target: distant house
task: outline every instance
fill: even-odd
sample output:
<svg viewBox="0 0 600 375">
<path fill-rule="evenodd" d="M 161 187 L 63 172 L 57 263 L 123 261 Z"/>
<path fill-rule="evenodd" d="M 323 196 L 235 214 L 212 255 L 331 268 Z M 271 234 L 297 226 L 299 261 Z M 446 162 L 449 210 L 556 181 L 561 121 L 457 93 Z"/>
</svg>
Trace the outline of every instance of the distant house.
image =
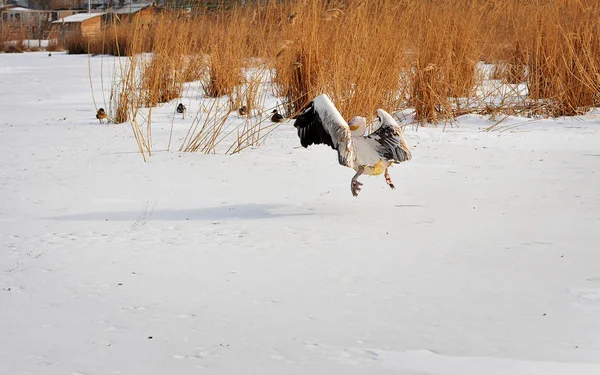
<svg viewBox="0 0 600 375">
<path fill-rule="evenodd" d="M 120 8 L 116 8 L 110 9 L 108 13 L 109 17 L 114 19 L 118 22 L 126 23 L 127 22 L 135 22 L 141 25 L 147 26 L 153 23 L 157 9 L 152 2 L 144 2 L 142 3 L 131 3 Z"/>
<path fill-rule="evenodd" d="M 68 38 L 74 35 L 80 35 L 86 37 L 93 37 L 99 35 L 102 31 L 102 16 L 106 13 L 80 13 L 65 17 L 53 22 L 56 27 L 59 39 L 63 39 Z"/>
<path fill-rule="evenodd" d="M 29 21 L 30 19 L 37 18 L 42 13 L 47 16 L 51 17 L 50 12 L 43 12 L 23 7 L 17 6 L 8 6 L 2 9 L 2 19 L 5 21 Z"/>
<path fill-rule="evenodd" d="M 99 35 L 103 32 L 105 25 L 113 22 L 122 23 L 135 23 L 144 26 L 148 26 L 154 22 L 156 9 L 153 3 L 149 2 L 135 4 L 131 3 L 119 8 L 110 8 L 103 12 L 85 13 L 80 13 L 66 16 L 52 22 L 53 28 L 49 39 L 53 39 L 58 38 L 63 41 L 74 35 L 79 35 L 87 38 Z"/>
<path fill-rule="evenodd" d="M 45 39 L 50 28 L 50 24 L 57 15 L 55 12 L 49 11 L 34 10 L 18 6 L 4 7 L 0 12 L 0 28 L 5 36 L 7 35 L 12 38 L 23 39 Z"/>
</svg>

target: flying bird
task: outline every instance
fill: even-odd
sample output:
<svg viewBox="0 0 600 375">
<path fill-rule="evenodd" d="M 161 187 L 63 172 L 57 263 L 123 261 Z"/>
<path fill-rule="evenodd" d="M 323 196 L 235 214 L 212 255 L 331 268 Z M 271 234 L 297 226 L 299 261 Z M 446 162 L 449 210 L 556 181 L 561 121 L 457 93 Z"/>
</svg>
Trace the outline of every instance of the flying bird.
<svg viewBox="0 0 600 375">
<path fill-rule="evenodd" d="M 297 129 L 301 144 L 305 148 L 313 144 L 323 144 L 328 145 L 337 151 L 339 163 L 356 171 L 351 181 L 351 194 L 356 197 L 361 189 L 362 184 L 357 178 L 363 174 L 376 176 L 384 173 L 386 182 L 390 188 L 395 189 L 387 169 L 392 165 L 407 161 L 412 158 L 411 151 L 403 136 L 403 130 L 390 114 L 382 109 L 377 109 L 377 118 L 380 124 L 378 129 L 365 136 L 366 128 L 366 118 L 358 116 L 354 117 L 347 123 L 326 94 L 321 94 L 312 100 L 299 116 L 295 119 L 294 125 Z"/>
<path fill-rule="evenodd" d="M 107 118 L 107 115 L 104 109 L 103 108 L 99 108 L 97 111 L 96 118 L 100 121 L 98 122 L 103 123 L 103 120 Z"/>
<path fill-rule="evenodd" d="M 185 114 L 186 108 L 183 104 L 184 103 L 179 103 L 176 110 L 177 112 L 182 114 L 182 118 L 184 118 Z"/>
</svg>

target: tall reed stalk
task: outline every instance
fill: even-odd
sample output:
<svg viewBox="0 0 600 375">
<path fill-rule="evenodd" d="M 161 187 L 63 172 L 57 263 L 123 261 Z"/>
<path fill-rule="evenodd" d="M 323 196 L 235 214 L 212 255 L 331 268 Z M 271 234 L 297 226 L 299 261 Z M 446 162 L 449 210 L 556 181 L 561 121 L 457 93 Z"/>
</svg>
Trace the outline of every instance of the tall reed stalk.
<svg viewBox="0 0 600 375">
<path fill-rule="evenodd" d="M 151 26 L 135 23 L 109 25 L 103 36 L 83 44 L 73 43 L 91 53 L 108 53 L 128 57 L 127 70 L 121 71 L 115 91 L 116 121 L 140 121 L 144 124 L 134 130 L 142 150 L 151 151 L 151 110 L 141 119 L 139 109 L 169 103 L 182 96 L 185 81 L 201 81 L 205 96 L 221 103 L 224 96 L 229 106 L 221 108 L 221 104 L 202 114 L 201 124 L 184 143 L 183 150 L 214 152 L 222 136 L 235 134 L 253 144 L 261 135 L 255 134 L 251 124 L 260 124 L 266 117 L 258 92 L 265 89 L 252 74 L 267 70 L 271 73 L 274 91 L 283 106 L 285 115 L 293 118 L 318 94 L 325 93 L 331 96 L 345 118 L 360 115 L 372 118 L 379 107 L 392 112 L 405 108 L 413 108 L 413 118 L 424 125 L 449 121 L 462 113 L 499 114 L 520 114 L 550 116 L 577 115 L 600 103 L 600 2 L 593 0 L 469 0 L 440 0 L 422 1 L 400 0 L 302 0 L 291 2 L 247 2 L 246 6 L 233 5 L 214 8 L 194 8 L 190 14 L 167 10 L 157 15 Z M 264 117 L 250 120 L 232 133 L 224 116 L 237 116 L 236 111 L 242 106 Z M 503 86 L 496 90 L 489 90 L 488 64 L 494 64 L 492 78 L 498 78 Z M 241 142 L 231 150 L 242 150 L 246 143 Z M 150 58 L 139 58 L 150 50 Z"/>
</svg>

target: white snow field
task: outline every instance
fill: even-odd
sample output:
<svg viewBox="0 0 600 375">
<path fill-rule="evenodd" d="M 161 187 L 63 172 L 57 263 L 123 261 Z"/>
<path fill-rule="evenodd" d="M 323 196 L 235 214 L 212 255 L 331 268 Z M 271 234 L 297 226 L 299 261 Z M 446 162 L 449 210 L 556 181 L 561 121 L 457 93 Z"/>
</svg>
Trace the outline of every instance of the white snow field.
<svg viewBox="0 0 600 375">
<path fill-rule="evenodd" d="M 88 74 L 88 57 L 41 53 L 0 56 L 0 375 L 217 374 L 584 375 L 600 375 L 600 117 L 593 112 L 583 117 L 552 120 L 507 119 L 493 132 L 480 131 L 494 123 L 477 116 L 460 116 L 457 127 L 406 128 L 406 140 L 413 149 L 413 159 L 389 170 L 397 190 L 388 189 L 383 177 L 362 176 L 363 188 L 357 199 L 350 194 L 350 180 L 355 171 L 338 166 L 335 152 L 324 145 L 301 148 L 291 120 L 282 124 L 263 145 L 232 156 L 176 152 L 199 106 L 190 89 L 183 100 L 192 116 L 172 118 L 176 101 L 154 109 L 154 155 L 144 164 L 129 125 L 100 125 L 96 119 Z M 110 67 L 112 58 L 98 56 L 90 58 L 94 98 L 103 107 L 100 69 Z M 172 119 L 175 127 L 174 149 L 164 152 Z"/>
</svg>

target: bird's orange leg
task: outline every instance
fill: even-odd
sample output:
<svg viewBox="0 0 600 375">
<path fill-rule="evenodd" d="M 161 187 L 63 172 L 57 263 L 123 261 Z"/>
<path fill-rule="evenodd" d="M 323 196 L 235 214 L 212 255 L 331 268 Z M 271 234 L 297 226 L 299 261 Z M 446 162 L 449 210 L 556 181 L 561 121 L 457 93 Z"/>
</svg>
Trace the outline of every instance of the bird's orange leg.
<svg viewBox="0 0 600 375">
<path fill-rule="evenodd" d="M 393 184 L 390 176 L 388 171 L 388 167 L 387 169 L 386 167 L 384 175 L 386 180 L 386 182 L 391 189 L 395 189 L 395 188 L 394 184 Z"/>
</svg>

